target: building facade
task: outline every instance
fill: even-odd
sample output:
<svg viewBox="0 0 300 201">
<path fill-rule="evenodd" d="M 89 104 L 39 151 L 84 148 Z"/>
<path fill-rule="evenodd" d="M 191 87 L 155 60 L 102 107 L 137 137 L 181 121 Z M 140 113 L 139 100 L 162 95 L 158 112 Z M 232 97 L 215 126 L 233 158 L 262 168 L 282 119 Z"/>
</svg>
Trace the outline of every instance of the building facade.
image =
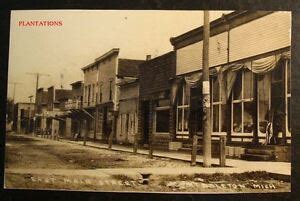
<svg viewBox="0 0 300 201">
<path fill-rule="evenodd" d="M 32 133 L 34 130 L 34 118 L 35 104 L 33 103 L 25 103 L 21 102 L 15 104 L 14 121 L 15 122 L 14 125 L 15 126 L 14 130 L 18 133 Z"/>
<path fill-rule="evenodd" d="M 99 139 L 102 140 L 107 141 L 110 133 L 113 132 L 113 137 L 116 141 L 116 133 L 117 121 L 119 106 L 119 88 L 117 84 L 120 80 L 119 76 L 119 70 L 122 69 L 124 70 L 120 70 L 125 73 L 127 68 L 129 69 L 133 66 L 139 65 L 142 61 L 138 60 L 126 59 L 119 58 L 119 49 L 115 48 L 95 59 L 95 61 L 82 69 L 84 73 L 84 85 L 83 104 L 83 108 L 87 110 L 94 118 L 94 120 L 87 121 L 88 133 L 89 138 Z"/>
<path fill-rule="evenodd" d="M 260 144 L 285 144 L 290 143 L 291 132 L 290 127 L 290 109 L 291 87 L 290 83 L 291 67 L 290 56 L 291 36 L 291 12 L 245 11 L 235 11 L 216 20 L 211 23 L 209 56 L 211 105 L 211 118 L 213 139 L 217 139 L 221 135 L 226 135 L 228 144 L 236 142 Z M 201 113 L 202 97 L 202 68 L 203 26 L 171 39 L 172 44 L 176 53 L 176 78 L 173 83 L 177 89 L 173 95 L 176 100 L 176 136 L 174 140 L 179 141 L 190 139 L 195 134 L 202 135 Z M 271 122 L 274 138 L 266 142 L 267 126 Z"/>
<path fill-rule="evenodd" d="M 175 69 L 176 56 L 174 51 L 146 61 L 139 66 L 139 111 L 138 115 L 139 123 L 138 127 L 139 139 L 139 143 L 146 146 L 151 142 L 155 147 L 160 148 L 166 147 L 167 148 L 172 139 L 175 134 L 174 120 L 176 115 L 173 109 L 171 97 L 172 91 L 172 84 L 171 80 L 175 78 Z"/>
</svg>

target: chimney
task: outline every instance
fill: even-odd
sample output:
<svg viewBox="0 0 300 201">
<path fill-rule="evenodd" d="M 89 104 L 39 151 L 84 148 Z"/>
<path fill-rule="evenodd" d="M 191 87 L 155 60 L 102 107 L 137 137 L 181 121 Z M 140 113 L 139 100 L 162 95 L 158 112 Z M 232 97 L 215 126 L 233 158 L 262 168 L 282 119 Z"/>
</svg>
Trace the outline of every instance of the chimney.
<svg viewBox="0 0 300 201">
<path fill-rule="evenodd" d="M 146 55 L 146 61 L 150 60 L 151 59 L 151 55 Z"/>
</svg>

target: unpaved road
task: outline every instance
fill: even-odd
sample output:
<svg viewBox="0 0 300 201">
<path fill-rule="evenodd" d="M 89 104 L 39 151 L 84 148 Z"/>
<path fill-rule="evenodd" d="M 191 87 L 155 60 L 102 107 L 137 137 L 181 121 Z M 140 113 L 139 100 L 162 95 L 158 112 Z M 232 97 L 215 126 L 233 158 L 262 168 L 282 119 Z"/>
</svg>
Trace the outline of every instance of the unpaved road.
<svg viewBox="0 0 300 201">
<path fill-rule="evenodd" d="M 53 169 L 51 168 L 60 169 L 58 168 L 67 169 L 87 169 L 110 168 L 128 168 L 151 167 L 189 167 L 189 163 L 179 161 L 157 158 L 150 159 L 146 156 L 136 155 L 128 153 L 85 147 L 79 145 L 62 142 L 53 141 L 48 139 L 30 138 L 18 135 L 8 135 L 7 138 L 6 148 L 5 167 L 8 168 L 42 168 Z"/>
<path fill-rule="evenodd" d="M 183 175 L 163 176 L 151 175 L 149 185 L 141 185 L 141 178 L 133 177 L 125 173 L 120 174 L 110 175 L 101 174 L 105 169 L 128 168 L 170 168 L 174 171 L 181 168 L 186 168 L 191 165 L 187 162 L 158 158 L 149 159 L 147 156 L 109 150 L 92 148 L 74 144 L 24 136 L 20 135 L 11 134 L 7 135 L 5 162 L 5 188 L 46 189 L 81 190 L 104 191 L 133 191 L 186 192 L 286 192 L 290 191 L 290 183 L 282 181 L 275 180 L 264 172 L 241 175 Z M 29 173 L 22 173 L 23 170 L 31 172 Z M 91 171 L 97 174 L 90 174 Z"/>
</svg>

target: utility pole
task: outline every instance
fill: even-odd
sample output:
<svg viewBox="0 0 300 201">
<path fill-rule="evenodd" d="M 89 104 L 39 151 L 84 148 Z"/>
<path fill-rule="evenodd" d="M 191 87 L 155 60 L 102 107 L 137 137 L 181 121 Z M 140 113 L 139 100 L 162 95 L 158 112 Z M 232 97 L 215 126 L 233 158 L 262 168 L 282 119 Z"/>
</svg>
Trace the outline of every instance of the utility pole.
<svg viewBox="0 0 300 201">
<path fill-rule="evenodd" d="M 37 93 L 39 85 L 39 80 L 40 76 L 51 76 L 48 74 L 44 74 L 36 72 L 38 73 L 34 73 L 30 72 L 31 73 L 27 73 L 27 74 L 36 76 L 36 84 L 35 99 L 35 104 L 33 116 L 35 116 L 37 112 Z M 34 125 L 36 125 L 36 122 L 34 122 Z M 36 129 L 35 127 L 34 130 Z M 35 134 L 35 131 L 34 132 Z"/>
<path fill-rule="evenodd" d="M 204 13 L 203 37 L 203 58 L 202 62 L 203 70 L 203 81 L 202 86 L 203 100 L 203 166 L 206 167 L 210 167 L 211 165 L 211 131 L 210 110 L 210 92 L 209 71 L 209 46 L 210 28 L 209 15 L 209 11 L 205 10 Z"/>
<path fill-rule="evenodd" d="M 13 88 L 13 103 L 15 103 L 15 95 L 16 89 L 16 85 L 20 84 L 22 83 L 16 82 L 9 82 L 10 85 L 11 83 L 14 87 Z"/>
</svg>

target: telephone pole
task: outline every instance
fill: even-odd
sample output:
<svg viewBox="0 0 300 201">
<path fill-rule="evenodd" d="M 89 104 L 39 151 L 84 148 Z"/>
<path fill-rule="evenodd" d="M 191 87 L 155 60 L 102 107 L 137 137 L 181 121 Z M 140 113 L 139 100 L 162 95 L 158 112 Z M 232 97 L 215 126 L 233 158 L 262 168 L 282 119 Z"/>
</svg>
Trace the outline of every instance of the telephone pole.
<svg viewBox="0 0 300 201">
<path fill-rule="evenodd" d="M 15 95 L 16 89 L 16 85 L 20 84 L 22 83 L 16 82 L 10 82 L 8 83 L 13 85 L 13 101 L 15 104 Z"/>
<path fill-rule="evenodd" d="M 203 37 L 203 58 L 202 62 L 203 70 L 203 81 L 202 86 L 203 100 L 203 166 L 206 167 L 210 167 L 211 165 L 211 131 L 210 110 L 210 92 L 209 71 L 209 46 L 210 28 L 209 15 L 209 11 L 205 10 L 204 13 Z"/>
<path fill-rule="evenodd" d="M 26 73 L 28 74 L 36 76 L 36 92 L 37 92 L 39 84 L 39 80 L 40 76 L 51 76 L 49 74 L 35 73 Z"/>
<path fill-rule="evenodd" d="M 39 80 L 40 76 L 51 76 L 48 74 L 44 74 L 36 72 L 38 73 L 34 73 L 30 72 L 31 73 L 27 73 L 27 74 L 36 76 L 36 84 L 35 99 L 35 103 L 33 116 L 35 116 L 37 112 L 38 107 L 37 106 L 37 93 L 39 85 Z M 36 124 L 35 119 L 34 121 L 34 132 L 35 134 Z"/>
</svg>

